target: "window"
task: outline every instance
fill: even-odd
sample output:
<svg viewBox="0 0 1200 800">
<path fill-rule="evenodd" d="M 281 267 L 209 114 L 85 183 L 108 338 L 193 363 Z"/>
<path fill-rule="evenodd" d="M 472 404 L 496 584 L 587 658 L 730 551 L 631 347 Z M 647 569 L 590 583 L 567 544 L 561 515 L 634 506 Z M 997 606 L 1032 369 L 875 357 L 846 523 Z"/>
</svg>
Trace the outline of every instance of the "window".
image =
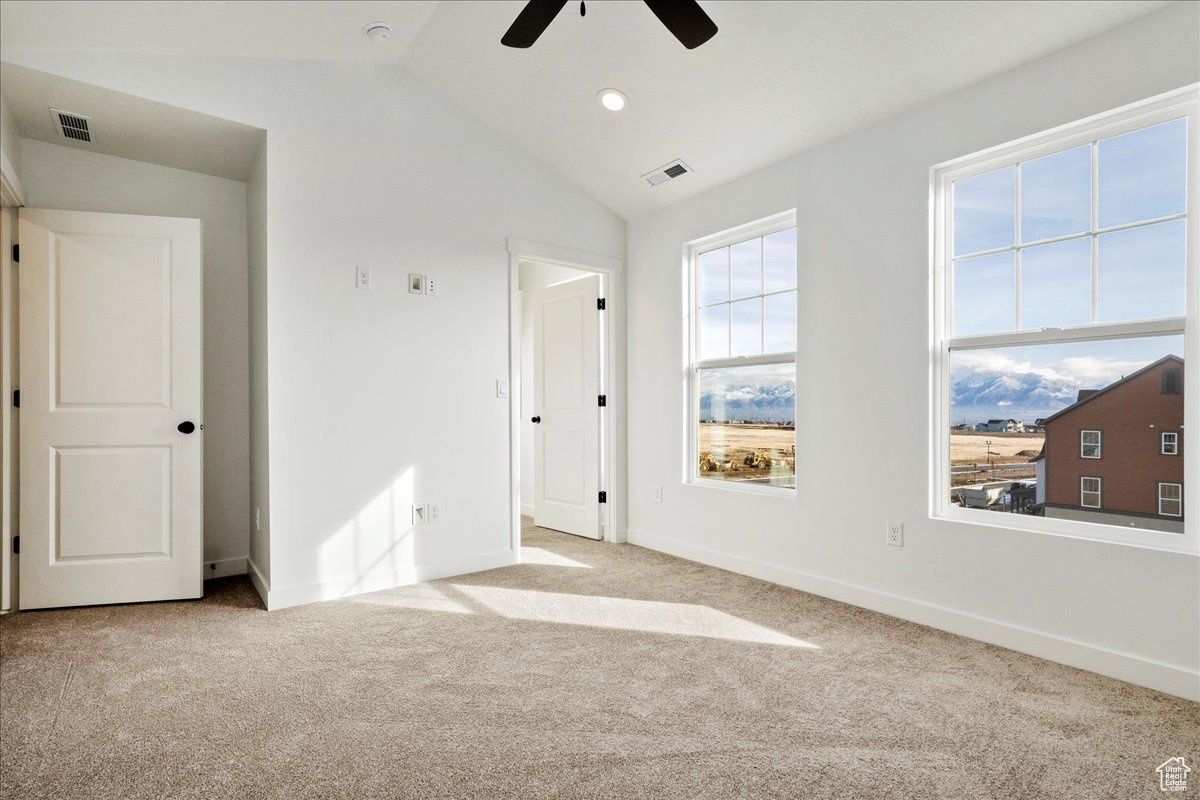
<svg viewBox="0 0 1200 800">
<path fill-rule="evenodd" d="M 1174 456 L 1179 454 L 1178 443 L 1178 433 L 1170 432 L 1163 432 L 1161 435 L 1161 454 Z"/>
<path fill-rule="evenodd" d="M 792 492 L 795 485 L 795 372 L 797 329 L 797 243 L 794 211 L 688 245 L 691 296 L 690 379 L 691 435 L 689 481 Z"/>
<path fill-rule="evenodd" d="M 1178 483 L 1158 483 L 1158 514 L 1166 516 L 1182 517 L 1182 485 Z"/>
<path fill-rule="evenodd" d="M 1192 87 L 935 167 L 932 171 L 934 422 L 932 515 L 1043 532 L 1195 550 L 1197 537 L 1144 523 L 1156 510 L 1149 497 L 1128 509 L 1107 509 L 1103 521 L 1083 520 L 1071 508 L 1100 506 L 1100 478 L 1082 474 L 1083 459 L 1103 459 L 1120 473 L 1139 471 L 1119 436 L 1131 422 L 1136 429 L 1177 427 L 1183 411 L 1184 343 L 1190 332 L 1185 299 L 1196 274 L 1196 222 L 1187 202 L 1197 163 L 1189 157 L 1190 139 L 1200 127 L 1200 89 Z M 987 514 L 1010 510 L 1015 489 L 1045 497 L 1033 514 Z M 1160 392 L 1177 393 L 1178 403 L 1144 403 L 1135 399 Z M 997 431 L 988 420 L 1015 419 L 1008 431 Z M 1118 436 L 1102 447 L 1104 429 Z"/>
</svg>

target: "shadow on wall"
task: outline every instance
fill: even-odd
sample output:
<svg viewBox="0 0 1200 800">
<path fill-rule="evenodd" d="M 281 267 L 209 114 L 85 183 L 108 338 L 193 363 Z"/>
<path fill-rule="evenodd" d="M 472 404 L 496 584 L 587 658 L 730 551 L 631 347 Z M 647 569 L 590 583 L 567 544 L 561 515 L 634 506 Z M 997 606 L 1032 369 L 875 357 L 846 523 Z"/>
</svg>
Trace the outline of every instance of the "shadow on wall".
<svg viewBox="0 0 1200 800">
<path fill-rule="evenodd" d="M 343 597 L 365 591 L 364 580 L 376 573 L 396 575 L 412 572 L 416 563 L 415 534 L 411 514 L 414 492 L 414 468 L 410 466 L 405 470 L 322 543 L 318 552 L 318 576 L 325 598 Z"/>
</svg>

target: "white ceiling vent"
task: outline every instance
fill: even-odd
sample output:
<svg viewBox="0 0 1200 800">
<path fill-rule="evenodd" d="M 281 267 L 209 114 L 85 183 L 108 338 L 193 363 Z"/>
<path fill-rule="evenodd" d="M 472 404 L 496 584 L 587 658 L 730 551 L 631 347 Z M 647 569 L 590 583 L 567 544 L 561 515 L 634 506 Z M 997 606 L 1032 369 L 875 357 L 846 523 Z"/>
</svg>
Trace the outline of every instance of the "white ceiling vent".
<svg viewBox="0 0 1200 800">
<path fill-rule="evenodd" d="M 694 171 L 681 160 L 677 159 L 641 176 L 644 179 L 652 186 L 656 186 Z"/>
<path fill-rule="evenodd" d="M 53 125 L 61 137 L 70 140 L 89 143 L 93 141 L 93 136 L 90 124 L 91 117 L 54 108 L 50 108 Z"/>
</svg>

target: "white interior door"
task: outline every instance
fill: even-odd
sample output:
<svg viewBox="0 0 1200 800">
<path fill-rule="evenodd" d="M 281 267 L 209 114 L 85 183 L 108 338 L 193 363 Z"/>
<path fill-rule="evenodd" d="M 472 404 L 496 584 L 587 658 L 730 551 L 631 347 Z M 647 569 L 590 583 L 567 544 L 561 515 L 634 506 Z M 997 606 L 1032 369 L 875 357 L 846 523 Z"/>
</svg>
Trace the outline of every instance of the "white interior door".
<svg viewBox="0 0 1200 800">
<path fill-rule="evenodd" d="M 598 403 L 600 380 L 599 337 L 599 276 L 592 275 L 545 289 L 534 319 L 535 354 L 535 416 L 541 420 L 535 427 L 535 523 L 541 526 L 599 540 L 600 414 Z"/>
<path fill-rule="evenodd" d="M 199 220 L 21 209 L 19 274 L 21 498 L 20 607 L 33 608 L 193 598 L 202 596 L 202 299 L 201 224 Z"/>
</svg>

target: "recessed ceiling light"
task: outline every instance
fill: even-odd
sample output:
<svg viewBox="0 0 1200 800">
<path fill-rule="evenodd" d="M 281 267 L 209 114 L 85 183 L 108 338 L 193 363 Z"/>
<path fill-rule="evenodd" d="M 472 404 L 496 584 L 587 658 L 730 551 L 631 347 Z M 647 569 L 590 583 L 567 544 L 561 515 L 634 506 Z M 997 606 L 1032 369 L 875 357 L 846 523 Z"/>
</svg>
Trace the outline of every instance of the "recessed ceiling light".
<svg viewBox="0 0 1200 800">
<path fill-rule="evenodd" d="M 597 98 L 601 105 L 608 110 L 616 112 L 624 109 L 628 103 L 628 99 L 625 94 L 615 89 L 608 88 L 602 90 L 598 93 Z"/>
<path fill-rule="evenodd" d="M 389 23 L 382 21 L 378 21 L 369 24 L 364 27 L 364 33 L 370 41 L 375 42 L 387 39 L 390 35 L 392 29 Z"/>
</svg>

